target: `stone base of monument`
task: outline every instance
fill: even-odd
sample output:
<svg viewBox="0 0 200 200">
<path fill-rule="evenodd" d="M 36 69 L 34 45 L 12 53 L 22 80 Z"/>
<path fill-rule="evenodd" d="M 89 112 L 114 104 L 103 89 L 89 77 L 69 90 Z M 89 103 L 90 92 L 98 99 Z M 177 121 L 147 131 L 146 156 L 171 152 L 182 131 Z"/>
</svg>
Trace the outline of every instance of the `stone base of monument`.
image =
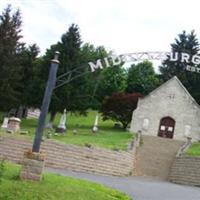
<svg viewBox="0 0 200 200">
<path fill-rule="evenodd" d="M 16 132 L 20 131 L 20 126 L 21 120 L 20 119 L 15 117 L 11 117 L 10 119 L 9 117 L 8 123 L 7 130 L 14 131 L 12 132 Z"/>
<path fill-rule="evenodd" d="M 30 151 L 27 152 L 26 153 L 25 151 L 22 165 L 22 169 L 20 175 L 20 179 L 24 180 L 39 181 L 42 179 L 42 175 L 44 167 L 45 160 L 45 156 L 44 153 L 37 153 Z"/>
</svg>

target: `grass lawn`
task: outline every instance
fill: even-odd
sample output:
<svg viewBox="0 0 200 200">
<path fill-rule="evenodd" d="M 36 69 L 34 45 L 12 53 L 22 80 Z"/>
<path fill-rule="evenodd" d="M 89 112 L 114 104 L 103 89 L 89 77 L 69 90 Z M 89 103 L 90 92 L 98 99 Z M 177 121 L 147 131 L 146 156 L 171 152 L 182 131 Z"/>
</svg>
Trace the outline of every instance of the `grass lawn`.
<svg viewBox="0 0 200 200">
<path fill-rule="evenodd" d="M 76 179 L 68 177 L 64 177 L 59 175 L 47 173 L 44 174 L 44 178 L 41 182 L 21 181 L 20 182 L 19 178 L 20 167 L 16 165 L 6 164 L 5 167 L 5 171 L 3 171 L 3 176 L 0 183 L 0 199 L 3 200 L 130 200 L 130 198 L 124 194 L 120 192 L 110 188 L 108 188 L 102 185 L 86 181 Z"/>
<path fill-rule="evenodd" d="M 194 143 L 193 143 L 191 147 L 188 149 L 187 154 L 187 155 L 196 156 L 200 156 L 200 142 L 196 142 Z"/>
<path fill-rule="evenodd" d="M 101 117 L 100 116 L 99 123 L 99 129 L 98 133 L 94 134 L 93 134 L 91 130 L 94 123 L 95 117 L 97 113 L 96 111 L 89 111 L 87 116 L 74 115 L 70 114 L 67 115 L 67 133 L 64 135 L 59 134 L 58 136 L 52 136 L 52 140 L 53 139 L 69 144 L 84 146 L 90 145 L 117 150 L 126 150 L 127 148 L 128 143 L 130 142 L 133 137 L 133 135 L 127 131 L 121 128 L 114 128 L 114 122 L 110 120 L 106 121 L 102 121 Z M 35 133 L 35 131 L 37 124 L 37 120 L 35 119 L 25 119 L 27 120 L 22 120 L 21 129 L 24 130 L 28 130 L 29 132 L 29 137 L 33 138 Z M 54 127 L 56 127 L 59 123 L 59 119 L 60 121 L 61 114 L 58 114 L 54 122 Z M 73 133 L 73 129 L 75 128 L 77 129 L 77 133 L 75 136 Z M 44 135 L 46 135 L 48 131 L 49 130 L 45 130 Z"/>
</svg>

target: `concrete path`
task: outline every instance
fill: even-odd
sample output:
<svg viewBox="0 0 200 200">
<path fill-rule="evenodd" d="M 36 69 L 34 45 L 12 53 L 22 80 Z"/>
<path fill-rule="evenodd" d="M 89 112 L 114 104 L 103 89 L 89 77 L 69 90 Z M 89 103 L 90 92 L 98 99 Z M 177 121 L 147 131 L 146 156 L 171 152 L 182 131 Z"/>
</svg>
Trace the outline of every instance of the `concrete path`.
<svg viewBox="0 0 200 200">
<path fill-rule="evenodd" d="M 88 180 L 106 185 L 113 188 L 117 189 L 125 193 L 131 197 L 135 200 L 200 200 L 200 188 L 196 187 L 192 187 L 179 185 L 154 179 L 155 178 L 139 177 L 122 177 L 104 176 L 96 175 L 92 174 L 80 173 L 63 170 L 60 170 L 50 169 L 48 167 L 47 171 L 60 174 L 66 176 L 76 177 L 76 178 Z"/>
</svg>

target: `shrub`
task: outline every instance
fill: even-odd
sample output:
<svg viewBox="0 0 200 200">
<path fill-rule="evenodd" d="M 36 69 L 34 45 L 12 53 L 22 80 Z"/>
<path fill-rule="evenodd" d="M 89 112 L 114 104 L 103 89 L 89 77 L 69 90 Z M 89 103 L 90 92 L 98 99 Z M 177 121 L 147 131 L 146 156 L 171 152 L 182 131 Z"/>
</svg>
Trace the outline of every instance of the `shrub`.
<svg viewBox="0 0 200 200">
<path fill-rule="evenodd" d="M 123 128 L 127 128 L 128 124 L 131 122 L 132 116 L 132 111 L 136 109 L 138 100 L 141 95 L 142 94 L 136 93 L 130 93 L 132 94 L 119 92 L 117 93 L 113 93 L 112 96 L 108 97 L 105 98 L 102 104 L 100 112 L 102 113 L 103 119 L 104 120 L 112 119 L 113 120 L 121 122 L 123 126 Z"/>
</svg>

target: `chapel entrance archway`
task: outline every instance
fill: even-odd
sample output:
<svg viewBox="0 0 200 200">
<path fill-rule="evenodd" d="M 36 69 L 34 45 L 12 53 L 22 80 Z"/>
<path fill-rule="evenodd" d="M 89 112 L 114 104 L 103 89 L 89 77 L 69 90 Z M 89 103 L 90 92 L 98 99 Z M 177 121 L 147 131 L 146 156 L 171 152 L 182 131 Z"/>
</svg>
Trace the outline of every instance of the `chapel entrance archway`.
<svg viewBox="0 0 200 200">
<path fill-rule="evenodd" d="M 173 118 L 169 117 L 165 117 L 161 119 L 160 122 L 158 133 L 159 138 L 160 137 L 169 138 L 173 138 L 174 134 L 175 124 L 175 120 Z"/>
</svg>

